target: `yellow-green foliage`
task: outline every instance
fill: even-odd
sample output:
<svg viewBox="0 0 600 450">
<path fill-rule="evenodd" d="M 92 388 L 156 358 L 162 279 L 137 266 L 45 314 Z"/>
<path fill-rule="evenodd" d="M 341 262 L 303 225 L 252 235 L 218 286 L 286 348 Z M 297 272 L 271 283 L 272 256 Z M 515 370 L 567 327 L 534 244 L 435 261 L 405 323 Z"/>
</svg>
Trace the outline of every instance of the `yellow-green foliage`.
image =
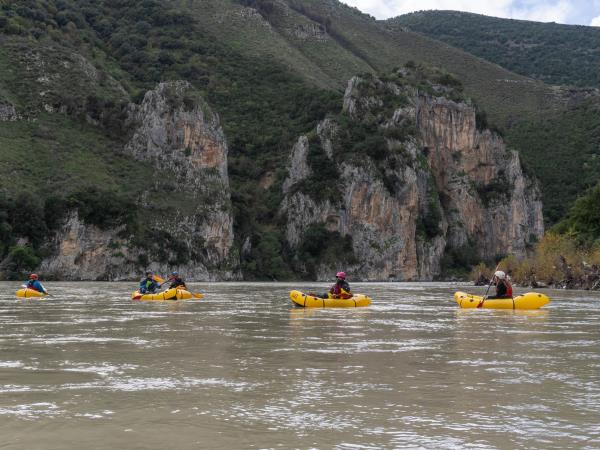
<svg viewBox="0 0 600 450">
<path fill-rule="evenodd" d="M 576 238 L 568 234 L 547 233 L 537 245 L 533 253 L 525 258 L 518 258 L 513 255 L 504 258 L 499 264 L 499 269 L 509 274 L 513 282 L 523 285 L 528 285 L 535 282 L 540 282 L 550 285 L 556 284 L 569 279 L 582 280 L 586 274 L 586 270 L 595 265 L 600 267 L 600 246 L 589 248 L 584 247 L 579 244 Z M 474 282 L 482 275 L 492 274 L 491 268 L 482 263 L 473 269 L 471 278 Z"/>
<path fill-rule="evenodd" d="M 479 282 L 484 279 L 487 280 L 491 279 L 492 273 L 492 269 L 488 267 L 485 263 L 481 262 L 473 268 L 470 275 L 470 279 L 475 282 Z"/>
</svg>

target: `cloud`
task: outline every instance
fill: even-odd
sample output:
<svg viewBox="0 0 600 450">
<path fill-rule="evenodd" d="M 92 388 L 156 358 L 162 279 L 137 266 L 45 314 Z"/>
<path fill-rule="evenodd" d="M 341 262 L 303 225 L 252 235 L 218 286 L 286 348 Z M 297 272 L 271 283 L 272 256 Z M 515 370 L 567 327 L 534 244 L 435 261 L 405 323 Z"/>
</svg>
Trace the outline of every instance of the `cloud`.
<svg viewBox="0 0 600 450">
<path fill-rule="evenodd" d="M 590 25 L 593 26 L 599 27 L 600 25 L 600 16 L 594 17 L 591 21 Z"/>
<path fill-rule="evenodd" d="M 575 8 L 571 1 L 564 0 L 549 2 L 535 0 L 533 1 L 523 1 L 521 5 L 516 5 L 511 8 L 511 17 L 520 19 L 537 21 L 542 22 L 552 22 L 565 23 L 573 13 Z"/>
<path fill-rule="evenodd" d="M 343 0 L 348 4 L 355 6 L 362 11 L 369 13 L 380 19 L 388 18 L 415 11 L 436 9 L 441 10 L 454 10 L 465 11 L 499 17 L 549 22 L 567 23 L 570 16 L 581 10 L 576 6 L 582 0 L 498 0 L 482 2 L 481 0 Z"/>
<path fill-rule="evenodd" d="M 415 11 L 437 9 L 446 9 L 466 11 L 492 15 L 498 15 L 504 13 L 505 9 L 511 5 L 512 0 L 500 0 L 496 1 L 492 4 L 478 0 L 345 0 L 345 2 L 363 11 L 374 15 L 378 18 L 387 18 Z"/>
</svg>

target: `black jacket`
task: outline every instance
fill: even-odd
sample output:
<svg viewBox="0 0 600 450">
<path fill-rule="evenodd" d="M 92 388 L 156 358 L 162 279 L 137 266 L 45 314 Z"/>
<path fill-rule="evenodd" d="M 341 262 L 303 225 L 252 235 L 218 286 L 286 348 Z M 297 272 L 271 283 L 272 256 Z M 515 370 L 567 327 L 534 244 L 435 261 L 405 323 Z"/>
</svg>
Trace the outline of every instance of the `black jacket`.
<svg viewBox="0 0 600 450">
<path fill-rule="evenodd" d="M 172 278 L 168 280 L 172 283 L 170 283 L 169 288 L 170 289 L 181 287 L 185 289 L 186 287 L 186 285 L 184 281 L 181 277 L 175 277 L 177 278 Z"/>
</svg>

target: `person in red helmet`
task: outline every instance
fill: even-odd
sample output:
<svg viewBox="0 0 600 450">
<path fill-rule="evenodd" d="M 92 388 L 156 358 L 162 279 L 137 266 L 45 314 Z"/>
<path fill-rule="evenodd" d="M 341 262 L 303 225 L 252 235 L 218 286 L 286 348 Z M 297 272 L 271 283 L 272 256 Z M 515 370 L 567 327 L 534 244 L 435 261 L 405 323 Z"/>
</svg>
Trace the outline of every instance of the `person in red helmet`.
<svg viewBox="0 0 600 450">
<path fill-rule="evenodd" d="M 29 289 L 46 294 L 48 294 L 47 290 L 44 287 L 41 283 L 40 283 L 38 275 L 34 273 L 30 274 L 29 279 L 26 285 L 26 288 Z"/>
<path fill-rule="evenodd" d="M 325 293 L 321 298 L 346 299 L 353 298 L 349 284 L 346 280 L 346 276 L 345 272 L 338 272 L 336 275 L 336 283 L 331 288 L 328 293 Z"/>
</svg>

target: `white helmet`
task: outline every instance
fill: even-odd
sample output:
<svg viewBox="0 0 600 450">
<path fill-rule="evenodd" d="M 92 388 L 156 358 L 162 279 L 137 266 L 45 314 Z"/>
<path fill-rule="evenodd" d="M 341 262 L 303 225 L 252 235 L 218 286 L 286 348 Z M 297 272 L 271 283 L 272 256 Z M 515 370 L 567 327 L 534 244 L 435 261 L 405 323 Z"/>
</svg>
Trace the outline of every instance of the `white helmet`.
<svg viewBox="0 0 600 450">
<path fill-rule="evenodd" d="M 502 280 L 506 279 L 506 273 L 502 271 L 496 271 L 494 275 L 496 277 L 501 280 Z"/>
</svg>

